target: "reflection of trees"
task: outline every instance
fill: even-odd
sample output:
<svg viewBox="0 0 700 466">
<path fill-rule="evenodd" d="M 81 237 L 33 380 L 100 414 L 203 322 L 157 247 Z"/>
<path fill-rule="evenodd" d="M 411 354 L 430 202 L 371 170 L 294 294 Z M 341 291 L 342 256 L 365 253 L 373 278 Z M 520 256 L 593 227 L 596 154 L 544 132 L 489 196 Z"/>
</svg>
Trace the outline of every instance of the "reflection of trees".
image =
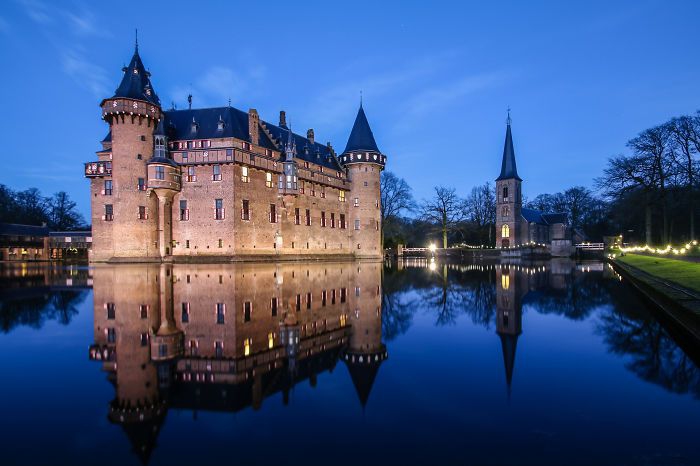
<svg viewBox="0 0 700 466">
<path fill-rule="evenodd" d="M 597 330 L 603 337 L 610 350 L 616 354 L 629 356 L 631 360 L 626 364 L 627 368 L 643 380 L 654 383 L 674 393 L 692 393 L 696 398 L 700 398 L 700 371 L 694 363 L 674 341 L 660 324 L 649 317 L 628 315 L 612 309 L 608 309 L 601 314 Z"/>
<path fill-rule="evenodd" d="M 88 294 L 87 290 L 48 291 L 44 293 L 13 300 L 3 301 L 0 305 L 0 329 L 3 333 L 7 333 L 19 326 L 28 326 L 39 329 L 48 321 L 55 320 L 64 325 L 69 324 L 78 313 L 77 307 L 85 298 Z"/>
<path fill-rule="evenodd" d="M 539 313 L 561 315 L 569 319 L 579 321 L 588 318 L 595 308 L 610 303 L 611 297 L 605 283 L 600 278 L 600 274 L 583 273 L 574 274 L 559 278 L 565 281 L 565 286 L 560 289 L 550 288 L 547 283 L 537 286 L 537 291 L 529 293 L 524 299 L 524 304 L 533 305 Z M 528 279 L 524 277 L 519 279 Z"/>
<path fill-rule="evenodd" d="M 406 270 L 398 271 L 390 269 L 385 269 L 383 275 L 383 282 L 382 287 L 383 291 L 382 302 L 382 336 L 385 341 L 390 341 L 404 333 L 410 328 L 416 307 L 413 299 L 410 299 L 407 291 L 411 288 L 412 280 L 410 271 Z"/>
</svg>

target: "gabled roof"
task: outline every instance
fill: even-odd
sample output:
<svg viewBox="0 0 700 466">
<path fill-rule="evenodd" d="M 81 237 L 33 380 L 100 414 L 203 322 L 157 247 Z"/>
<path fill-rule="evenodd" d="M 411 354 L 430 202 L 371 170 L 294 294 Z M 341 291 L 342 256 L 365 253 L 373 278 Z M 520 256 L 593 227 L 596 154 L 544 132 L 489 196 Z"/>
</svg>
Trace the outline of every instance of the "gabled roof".
<svg viewBox="0 0 700 466">
<path fill-rule="evenodd" d="M 225 138 L 231 137 L 252 143 L 249 131 L 248 113 L 229 106 L 200 109 L 174 110 L 168 110 L 164 112 L 166 121 L 165 126 L 168 137 L 172 140 L 183 140 Z M 333 170 L 338 170 L 342 169 L 329 147 L 310 140 L 292 132 L 292 138 L 297 150 L 296 159 L 311 162 Z M 261 120 L 261 124 L 267 131 L 259 131 L 259 145 L 265 148 L 282 152 L 281 158 L 284 158 L 284 144 L 289 140 L 290 130 L 272 124 Z M 223 121 L 223 129 L 219 129 L 219 121 Z M 268 138 L 267 132 L 273 139 Z"/>
<path fill-rule="evenodd" d="M 515 179 L 521 181 L 523 180 L 518 176 L 515 158 L 512 136 L 511 129 L 510 116 L 508 120 L 502 160 L 502 166 L 500 174 L 496 181 L 507 179 Z"/>
<path fill-rule="evenodd" d="M 378 148 L 361 103 L 351 132 L 345 149 L 343 153 L 354 151 L 371 151 L 379 153 L 380 152 Z"/>
<path fill-rule="evenodd" d="M 113 98 L 127 98 L 140 100 L 149 102 L 160 106 L 160 101 L 153 88 L 150 81 L 150 73 L 146 70 L 138 53 L 138 43 L 135 48 L 134 54 L 128 66 L 123 69 L 124 75 L 120 84 L 116 90 Z"/>
<path fill-rule="evenodd" d="M 567 215 L 564 213 L 549 213 L 547 214 L 536 210 L 522 207 L 521 214 L 524 219 L 530 223 L 534 223 L 544 225 L 550 225 L 558 223 L 567 224 Z"/>
</svg>

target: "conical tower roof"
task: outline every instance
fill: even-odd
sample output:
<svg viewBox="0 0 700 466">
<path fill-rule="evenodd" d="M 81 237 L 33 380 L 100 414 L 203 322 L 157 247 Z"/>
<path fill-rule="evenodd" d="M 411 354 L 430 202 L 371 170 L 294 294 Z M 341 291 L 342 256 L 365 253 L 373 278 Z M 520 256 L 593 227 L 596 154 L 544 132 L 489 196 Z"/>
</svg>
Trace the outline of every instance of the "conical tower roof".
<svg viewBox="0 0 700 466">
<path fill-rule="evenodd" d="M 136 42 L 134 54 L 128 66 L 123 69 L 124 75 L 120 84 L 116 90 L 113 98 L 126 98 L 146 101 L 160 106 L 160 101 L 153 88 L 150 81 L 150 74 L 145 68 L 138 52 L 138 42 Z"/>
<path fill-rule="evenodd" d="M 367 364 L 348 364 L 348 369 L 359 400 L 363 408 L 367 404 L 381 361 Z"/>
<path fill-rule="evenodd" d="M 361 103 L 349 138 L 344 153 L 354 151 L 371 151 L 379 153 L 380 152 L 378 148 Z"/>
<path fill-rule="evenodd" d="M 518 335 L 509 333 L 498 333 L 501 340 L 504 363 L 508 394 L 510 397 L 512 379 L 513 375 Z"/>
<path fill-rule="evenodd" d="M 501 171 L 499 176 L 496 181 L 508 179 L 515 179 L 521 181 L 523 180 L 518 176 L 514 151 L 511 129 L 511 120 L 509 115 L 508 117 L 506 135 L 504 146 Z"/>
</svg>

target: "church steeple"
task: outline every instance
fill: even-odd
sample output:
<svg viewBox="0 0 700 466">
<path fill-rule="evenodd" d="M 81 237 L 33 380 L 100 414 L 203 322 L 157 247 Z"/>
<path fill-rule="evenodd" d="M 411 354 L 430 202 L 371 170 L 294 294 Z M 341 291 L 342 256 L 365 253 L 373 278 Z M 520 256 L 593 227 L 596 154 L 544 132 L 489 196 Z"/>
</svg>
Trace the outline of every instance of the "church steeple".
<svg viewBox="0 0 700 466">
<path fill-rule="evenodd" d="M 523 180 L 518 176 L 514 151 L 511 129 L 511 125 L 510 110 L 508 110 L 507 125 L 503 154 L 501 171 L 499 176 L 496 181 L 508 179 L 515 179 L 521 181 Z"/>
<path fill-rule="evenodd" d="M 150 73 L 145 69 L 138 50 L 138 40 L 136 38 L 134 54 L 128 66 L 124 67 L 122 70 L 124 74 L 121 82 L 112 98 L 127 98 L 145 101 L 160 106 L 160 101 L 153 88 L 150 81 Z"/>
</svg>

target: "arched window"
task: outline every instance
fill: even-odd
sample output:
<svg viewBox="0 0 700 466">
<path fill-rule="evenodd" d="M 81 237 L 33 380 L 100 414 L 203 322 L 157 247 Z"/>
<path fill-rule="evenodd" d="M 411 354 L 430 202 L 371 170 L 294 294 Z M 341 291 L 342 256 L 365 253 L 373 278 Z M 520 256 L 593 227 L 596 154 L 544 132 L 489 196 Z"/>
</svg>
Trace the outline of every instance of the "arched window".
<svg viewBox="0 0 700 466">
<path fill-rule="evenodd" d="M 502 227 L 502 238 L 509 238 L 509 226 L 506 224 L 505 223 Z"/>
<path fill-rule="evenodd" d="M 503 200 L 504 202 L 508 202 L 508 187 L 506 186 L 504 186 L 502 192 L 503 190 Z"/>
</svg>

